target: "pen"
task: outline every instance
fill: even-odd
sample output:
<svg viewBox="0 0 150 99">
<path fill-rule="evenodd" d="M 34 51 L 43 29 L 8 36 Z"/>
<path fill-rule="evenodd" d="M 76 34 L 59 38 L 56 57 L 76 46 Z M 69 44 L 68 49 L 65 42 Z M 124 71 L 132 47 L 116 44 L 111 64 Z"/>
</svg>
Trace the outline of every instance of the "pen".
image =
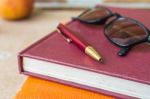
<svg viewBox="0 0 150 99">
<path fill-rule="evenodd" d="M 91 46 L 87 43 L 85 42 L 83 42 L 83 39 L 81 42 L 81 38 L 80 40 L 77 36 L 76 37 L 74 33 L 73 35 L 73 32 L 68 28 L 64 25 L 60 23 L 57 28 L 58 28 L 58 29 L 63 36 L 64 36 L 67 41 L 67 42 L 71 43 L 72 42 L 73 43 L 78 47 L 86 54 L 92 58 L 98 61 L 102 62 L 102 58 L 98 52 Z"/>
</svg>

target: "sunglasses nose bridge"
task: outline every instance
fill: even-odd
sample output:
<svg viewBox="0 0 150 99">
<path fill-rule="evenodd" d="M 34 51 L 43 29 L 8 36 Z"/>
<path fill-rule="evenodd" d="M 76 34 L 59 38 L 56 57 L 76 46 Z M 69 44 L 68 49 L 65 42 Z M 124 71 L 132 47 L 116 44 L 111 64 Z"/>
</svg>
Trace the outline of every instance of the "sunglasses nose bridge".
<svg viewBox="0 0 150 99">
<path fill-rule="evenodd" d="M 114 13 L 109 16 L 107 18 L 105 22 L 105 26 L 109 25 L 110 24 L 114 21 L 121 17 L 118 13 Z"/>
</svg>

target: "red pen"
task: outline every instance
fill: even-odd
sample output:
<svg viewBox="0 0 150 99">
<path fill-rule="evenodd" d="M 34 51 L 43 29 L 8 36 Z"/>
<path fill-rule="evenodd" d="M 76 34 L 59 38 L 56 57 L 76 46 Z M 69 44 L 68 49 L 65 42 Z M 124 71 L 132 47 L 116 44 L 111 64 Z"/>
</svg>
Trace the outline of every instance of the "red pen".
<svg viewBox="0 0 150 99">
<path fill-rule="evenodd" d="M 86 53 L 84 54 L 86 54 L 92 58 L 98 61 L 102 62 L 102 58 L 98 52 L 91 46 L 87 43 L 85 41 L 84 43 L 82 39 L 82 42 L 76 35 L 75 37 L 75 33 L 74 35 L 71 30 L 62 24 L 60 23 L 57 28 L 59 29 L 60 33 L 64 36 L 67 41 L 67 42 L 71 43 L 71 42 L 75 44 L 77 46 L 84 52 Z"/>
</svg>

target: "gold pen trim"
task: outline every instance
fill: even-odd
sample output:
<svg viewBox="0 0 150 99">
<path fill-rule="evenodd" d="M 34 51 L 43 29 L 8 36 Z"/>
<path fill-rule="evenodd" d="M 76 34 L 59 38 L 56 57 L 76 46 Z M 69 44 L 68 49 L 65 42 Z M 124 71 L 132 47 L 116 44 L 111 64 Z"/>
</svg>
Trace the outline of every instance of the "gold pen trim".
<svg viewBox="0 0 150 99">
<path fill-rule="evenodd" d="M 98 61 L 102 61 L 102 58 L 96 50 L 91 46 L 87 46 L 85 49 L 85 53 L 89 56 Z"/>
</svg>

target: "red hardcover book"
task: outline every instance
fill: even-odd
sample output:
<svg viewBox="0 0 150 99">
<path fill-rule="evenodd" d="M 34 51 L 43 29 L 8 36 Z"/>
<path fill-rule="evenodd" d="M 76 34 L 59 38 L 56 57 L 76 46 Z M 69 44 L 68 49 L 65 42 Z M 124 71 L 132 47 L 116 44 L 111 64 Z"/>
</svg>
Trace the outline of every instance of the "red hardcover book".
<svg viewBox="0 0 150 99">
<path fill-rule="evenodd" d="M 109 95 L 127 99 L 128 98 L 139 98 L 150 99 L 150 60 L 149 62 L 150 54 L 150 46 L 146 43 L 141 44 L 136 46 L 129 52 L 127 56 L 123 57 L 120 57 L 115 54 L 119 51 L 119 48 L 112 44 L 104 35 L 103 30 L 103 26 L 98 26 L 94 25 L 84 24 L 78 21 L 72 21 L 66 26 L 74 30 L 77 35 L 81 37 L 91 45 L 99 52 L 100 52 L 104 60 L 104 63 L 100 63 L 92 59 L 86 55 L 79 49 L 73 44 L 68 44 L 64 39 L 61 34 L 56 31 L 53 32 L 24 50 L 19 54 L 19 68 L 20 72 L 24 74 L 38 77 L 49 80 L 54 81 L 73 86 L 102 93 Z M 122 15 L 130 17 L 135 19 L 143 23 L 146 27 L 150 28 L 150 24 L 149 20 L 150 14 L 148 10 L 123 9 L 119 8 L 111 8 L 112 11 L 120 13 Z"/>
</svg>

